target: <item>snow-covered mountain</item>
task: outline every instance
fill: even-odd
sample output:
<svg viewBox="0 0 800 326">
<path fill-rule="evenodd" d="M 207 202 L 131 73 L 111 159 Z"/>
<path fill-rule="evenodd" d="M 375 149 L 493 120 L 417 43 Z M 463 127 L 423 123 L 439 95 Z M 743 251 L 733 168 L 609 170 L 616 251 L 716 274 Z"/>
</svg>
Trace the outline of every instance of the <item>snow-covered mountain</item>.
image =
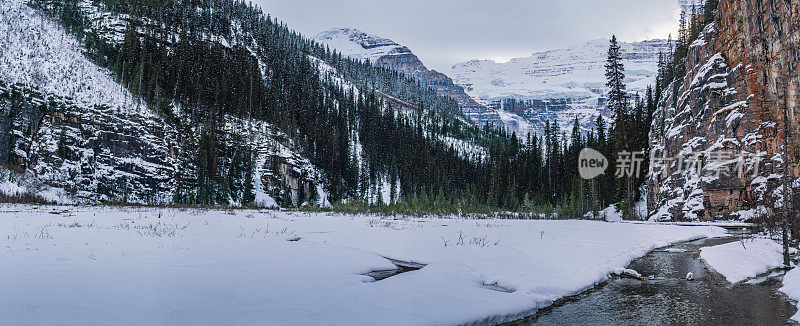
<svg viewBox="0 0 800 326">
<path fill-rule="evenodd" d="M 349 28 L 338 28 L 319 33 L 314 39 L 349 57 L 369 61 L 376 65 L 393 69 L 408 74 L 433 87 L 439 92 L 457 100 L 465 114 L 478 125 L 489 123 L 506 128 L 521 135 L 531 132 L 542 134 L 546 121 L 556 121 L 563 130 L 571 127 L 576 116 L 584 130 L 592 129 L 598 115 L 611 116 L 604 109 L 605 80 L 604 69 L 609 40 L 599 39 L 575 46 L 556 50 L 534 53 L 531 57 L 513 59 L 505 64 L 487 60 L 474 60 L 454 65 L 446 75 L 428 69 L 410 49 L 389 39 Z M 667 40 L 651 40 L 641 42 L 621 43 L 629 91 L 642 92 L 656 80 L 658 53 L 668 51 L 669 47 Z M 526 103 L 503 103 L 507 99 L 524 100 Z"/>
<path fill-rule="evenodd" d="M 474 60 L 454 65 L 449 73 L 457 85 L 462 86 L 466 92 L 480 103 L 502 111 L 509 119 L 520 120 L 518 133 L 525 133 L 529 131 L 541 133 L 544 120 L 556 120 L 562 128 L 569 127 L 576 116 L 581 120 L 584 128 L 590 128 L 597 115 L 604 113 L 605 75 L 605 63 L 609 44 L 609 40 L 599 39 L 575 46 L 555 50 L 533 53 L 530 57 L 512 59 L 504 64 L 488 60 Z M 629 92 L 644 92 L 647 86 L 655 83 L 659 53 L 668 53 L 669 47 L 667 40 L 650 40 L 630 43 L 621 42 L 621 50 L 626 71 L 626 81 Z M 532 105 L 508 109 L 501 101 L 505 99 L 534 100 Z"/>
<path fill-rule="evenodd" d="M 366 33 L 357 29 L 347 28 L 335 28 L 317 34 L 313 39 L 351 58 L 362 60 L 368 60 L 375 65 L 395 70 L 411 76 L 433 88 L 440 94 L 450 97 L 457 101 L 467 115 L 471 117 L 476 124 L 482 125 L 488 122 L 497 125 L 502 125 L 499 115 L 480 105 L 469 96 L 462 87 L 457 85 L 447 75 L 427 68 L 423 63 L 410 49 L 387 38 Z"/>
<path fill-rule="evenodd" d="M 365 33 L 357 29 L 345 28 L 335 28 L 320 33 L 315 36 L 315 40 L 319 41 L 323 43 L 345 55 L 355 59 L 366 60 L 370 60 L 373 64 L 385 56 L 393 55 L 397 56 L 412 53 L 407 47 L 400 45 L 389 39 Z"/>
<path fill-rule="evenodd" d="M 488 60 L 474 60 L 454 65 L 450 73 L 457 84 L 463 86 L 468 93 L 477 99 L 488 103 L 492 100 L 506 98 L 529 99 L 553 99 L 557 98 L 584 99 L 592 98 L 596 100 L 605 92 L 605 64 L 609 44 L 609 40 L 599 39 L 572 47 L 535 53 L 529 57 L 513 59 L 503 64 Z M 641 91 L 654 81 L 657 70 L 657 61 L 659 52 L 668 52 L 668 44 L 666 40 L 652 40 L 643 42 L 627 43 L 621 42 L 621 50 L 626 70 L 626 83 L 631 91 Z"/>
<path fill-rule="evenodd" d="M 436 89 L 440 94 L 449 96 L 459 102 L 460 106 L 475 106 L 476 104 L 464 91 L 461 87 L 454 85 L 453 81 L 444 74 L 428 69 L 416 55 L 408 48 L 389 39 L 366 33 L 356 29 L 344 28 L 337 28 L 322 32 L 315 36 L 315 40 L 325 44 L 351 58 L 363 60 L 368 60 L 375 65 L 391 69 L 408 74 Z"/>
<path fill-rule="evenodd" d="M 41 91 L 52 95 L 71 98 L 80 105 L 87 106 L 101 105 L 121 110 L 138 109 L 139 113 L 146 114 L 150 112 L 144 105 L 130 105 L 136 102 L 129 92 L 115 81 L 110 72 L 97 66 L 83 55 L 80 41 L 69 35 L 54 22 L 27 5 L 24 0 L 4 0 L 0 5 L 0 18 L 3 22 L 0 26 L 0 35 L 4 36 L 0 42 L 0 80 L 10 85 L 17 84 L 36 86 Z"/>
</svg>

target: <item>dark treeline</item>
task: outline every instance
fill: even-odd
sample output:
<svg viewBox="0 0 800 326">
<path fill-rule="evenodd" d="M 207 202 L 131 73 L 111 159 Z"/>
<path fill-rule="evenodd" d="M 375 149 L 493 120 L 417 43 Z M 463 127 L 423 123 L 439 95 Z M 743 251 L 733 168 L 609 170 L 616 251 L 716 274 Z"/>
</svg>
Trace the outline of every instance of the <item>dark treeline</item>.
<svg viewBox="0 0 800 326">
<path fill-rule="evenodd" d="M 124 86 L 184 133 L 175 192 L 175 202 L 209 205 L 233 201 L 253 203 L 253 153 L 244 134 L 232 140 L 221 128 L 226 116 L 269 122 L 293 139 L 304 150 L 303 154 L 324 173 L 331 202 L 353 202 L 381 183 L 389 182 L 394 197 L 402 201 L 382 204 L 409 205 L 421 210 L 442 209 L 446 211 L 494 208 L 558 213 L 563 217 L 580 217 L 590 210 L 621 202 L 629 209 L 637 197 L 642 178 L 616 179 L 612 168 L 595 183 L 583 182 L 577 175 L 577 154 L 586 146 L 600 150 L 613 161 L 614 153 L 621 150 L 645 151 L 652 113 L 658 100 L 659 86 L 641 96 L 629 96 L 620 82 L 613 89 L 616 122 L 609 125 L 599 117 L 596 130 L 582 133 L 576 121 L 569 138 L 557 123 L 548 123 L 545 134 L 522 137 L 486 126 L 479 128 L 466 124 L 456 102 L 402 74 L 348 58 L 297 33 L 241 0 L 134 0 L 93 0 L 95 9 L 128 16 L 120 43 L 110 41 L 102 28 L 96 29 L 76 0 L 57 1 L 37 0 L 39 6 L 59 18 L 67 30 L 78 36 L 95 62 L 112 70 Z M 396 97 L 429 112 L 406 116 L 386 106 L 376 90 Z M 486 153 L 469 158 L 445 139 L 466 140 L 485 149 Z M 618 70 L 609 83 L 624 80 L 624 71 L 613 40 L 607 70 Z M 330 74 L 321 73 L 323 63 L 333 67 L 358 89 L 346 88 Z M 357 141 L 361 144 L 361 158 L 352 149 Z"/>
</svg>

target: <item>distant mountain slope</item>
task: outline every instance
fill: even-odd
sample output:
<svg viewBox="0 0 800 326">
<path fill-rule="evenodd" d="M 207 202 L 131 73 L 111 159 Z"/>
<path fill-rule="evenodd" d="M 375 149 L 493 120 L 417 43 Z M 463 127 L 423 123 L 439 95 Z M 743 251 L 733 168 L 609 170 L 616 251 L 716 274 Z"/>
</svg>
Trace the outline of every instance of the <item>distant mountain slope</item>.
<svg viewBox="0 0 800 326">
<path fill-rule="evenodd" d="M 351 58 L 362 60 L 370 60 L 373 64 L 383 57 L 389 55 L 400 55 L 409 54 L 412 52 L 406 47 L 402 46 L 391 40 L 374 35 L 368 34 L 356 29 L 344 28 L 335 28 L 317 34 L 314 39 L 323 43 Z M 417 59 L 415 63 L 422 64 Z"/>
<path fill-rule="evenodd" d="M 418 57 L 408 48 L 389 39 L 366 33 L 356 29 L 344 28 L 338 28 L 322 32 L 316 35 L 314 39 L 332 48 L 353 59 L 368 60 L 375 65 L 391 69 L 411 75 L 428 85 L 437 89 L 440 94 L 447 95 L 458 101 L 461 106 L 473 106 L 478 105 L 458 86 L 454 85 L 451 79 L 444 74 L 428 69 Z"/>
<path fill-rule="evenodd" d="M 357 29 L 345 28 L 335 28 L 317 34 L 313 39 L 351 58 L 361 60 L 368 60 L 374 65 L 394 70 L 412 76 L 424 84 L 434 88 L 439 94 L 453 98 L 478 125 L 484 125 L 487 121 L 498 126 L 502 124 L 498 116 L 482 107 L 468 95 L 464 91 L 462 87 L 454 84 L 452 79 L 442 73 L 427 68 L 423 63 L 408 47 L 398 44 L 390 39 L 366 33 Z"/>
<path fill-rule="evenodd" d="M 462 86 L 468 94 L 482 104 L 491 105 L 495 101 L 494 108 L 523 117 L 530 122 L 530 131 L 541 133 L 544 120 L 556 120 L 563 127 L 577 116 L 582 121 L 586 121 L 584 128 L 592 127 L 587 124 L 603 111 L 605 88 L 605 63 L 609 44 L 608 40 L 599 39 L 572 47 L 535 53 L 529 57 L 513 59 L 503 64 L 488 60 L 474 60 L 454 65 L 448 74 L 453 78 L 456 84 Z M 651 40 L 641 42 L 621 43 L 623 58 L 626 70 L 626 83 L 630 92 L 644 92 L 647 86 L 655 83 L 659 52 L 668 53 L 669 45 L 666 40 Z M 532 105 L 510 109 L 498 101 L 503 99 L 538 100 Z M 526 132 L 523 127 L 519 132 Z"/>
</svg>

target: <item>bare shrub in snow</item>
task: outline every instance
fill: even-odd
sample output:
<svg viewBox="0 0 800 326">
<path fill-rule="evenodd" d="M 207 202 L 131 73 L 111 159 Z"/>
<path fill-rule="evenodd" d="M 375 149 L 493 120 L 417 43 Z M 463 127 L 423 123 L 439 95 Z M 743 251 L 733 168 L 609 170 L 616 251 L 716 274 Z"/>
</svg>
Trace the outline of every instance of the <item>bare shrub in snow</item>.
<svg viewBox="0 0 800 326">
<path fill-rule="evenodd" d="M 48 225 L 41 227 L 37 233 L 35 234 L 35 238 L 40 239 L 53 239 L 48 230 L 48 228 L 50 225 L 48 223 Z"/>
<path fill-rule="evenodd" d="M 456 246 L 470 246 L 487 247 L 500 245 L 499 244 L 501 240 L 499 237 L 496 241 L 492 239 L 490 239 L 488 235 L 478 236 L 469 236 L 465 235 L 462 231 L 459 231 L 458 238 L 455 243 Z M 451 240 L 448 239 L 443 236 L 440 236 L 443 242 L 443 246 L 446 247 L 449 245 Z"/>
<path fill-rule="evenodd" d="M 78 221 L 75 221 L 69 224 L 61 223 L 59 223 L 57 225 L 58 227 L 67 228 L 80 228 L 84 227 L 88 228 L 92 228 L 94 225 L 93 223 L 87 224 L 82 224 Z"/>
<path fill-rule="evenodd" d="M 154 224 L 140 225 L 136 225 L 132 228 L 137 231 L 140 237 L 141 236 L 164 237 L 168 237 L 172 238 L 177 236 L 179 231 L 183 231 L 190 225 L 188 224 L 181 226 L 176 223 L 163 223 L 159 222 Z"/>
<path fill-rule="evenodd" d="M 384 220 L 380 219 L 370 219 L 368 222 L 369 226 L 372 227 L 392 228 L 393 224 L 391 221 Z"/>
</svg>

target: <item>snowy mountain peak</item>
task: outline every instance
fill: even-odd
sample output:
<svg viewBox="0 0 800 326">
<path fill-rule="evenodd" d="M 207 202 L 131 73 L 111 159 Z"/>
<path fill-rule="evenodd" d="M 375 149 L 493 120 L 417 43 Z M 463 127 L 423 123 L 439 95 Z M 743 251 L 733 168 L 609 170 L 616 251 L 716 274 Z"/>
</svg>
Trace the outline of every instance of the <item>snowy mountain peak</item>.
<svg viewBox="0 0 800 326">
<path fill-rule="evenodd" d="M 363 60 L 369 60 L 372 64 L 404 73 L 435 89 L 438 94 L 449 97 L 457 101 L 461 107 L 476 108 L 480 106 L 465 93 L 462 87 L 458 86 L 447 76 L 441 73 L 428 69 L 418 57 L 407 47 L 399 44 L 387 38 L 367 33 L 357 29 L 349 28 L 335 28 L 319 33 L 313 39 L 330 47 L 351 58 Z M 499 123 L 499 119 L 490 119 L 495 123 Z"/>
<path fill-rule="evenodd" d="M 314 39 L 331 47 L 349 57 L 363 60 L 367 59 L 374 63 L 378 61 L 381 57 L 388 55 L 409 54 L 412 52 L 407 48 L 389 39 L 375 35 L 366 33 L 357 29 L 349 28 L 335 28 L 317 34 Z"/>
<path fill-rule="evenodd" d="M 555 120 L 563 127 L 571 125 L 577 115 L 584 129 L 590 129 L 598 114 L 604 114 L 605 68 L 609 43 L 609 39 L 597 39 L 570 47 L 534 53 L 528 57 L 513 59 L 503 64 L 488 60 L 473 60 L 454 65 L 448 75 L 472 97 L 480 103 L 505 112 L 499 112 L 506 126 L 520 126 L 515 131 L 519 134 L 530 132 L 541 133 L 545 122 Z M 626 83 L 631 93 L 643 93 L 648 85 L 654 84 L 657 71 L 658 55 L 669 51 L 669 43 L 665 40 L 649 40 L 638 42 L 620 42 L 623 60 L 626 70 Z M 498 103 L 510 99 L 526 101 L 525 103 Z"/>
<path fill-rule="evenodd" d="M 388 38 L 384 38 L 376 35 L 366 33 L 360 30 L 352 28 L 335 28 L 320 33 L 315 37 L 319 39 L 333 39 L 344 35 L 349 41 L 358 43 L 366 48 L 380 46 L 397 46 L 398 44 Z"/>
<path fill-rule="evenodd" d="M 454 65 L 449 74 L 457 84 L 463 86 L 472 97 L 487 102 L 496 99 L 506 98 L 539 99 L 567 98 L 578 99 L 595 98 L 604 93 L 605 78 L 604 73 L 604 66 L 609 41 L 601 39 L 591 41 L 572 47 L 534 53 L 529 57 L 513 59 L 506 63 L 500 63 L 484 60 L 474 60 Z M 620 42 L 623 59 L 626 68 L 628 88 L 633 91 L 643 91 L 647 85 L 652 84 L 657 70 L 658 53 L 666 53 L 670 47 L 666 40 L 649 40 L 640 42 Z"/>
</svg>

